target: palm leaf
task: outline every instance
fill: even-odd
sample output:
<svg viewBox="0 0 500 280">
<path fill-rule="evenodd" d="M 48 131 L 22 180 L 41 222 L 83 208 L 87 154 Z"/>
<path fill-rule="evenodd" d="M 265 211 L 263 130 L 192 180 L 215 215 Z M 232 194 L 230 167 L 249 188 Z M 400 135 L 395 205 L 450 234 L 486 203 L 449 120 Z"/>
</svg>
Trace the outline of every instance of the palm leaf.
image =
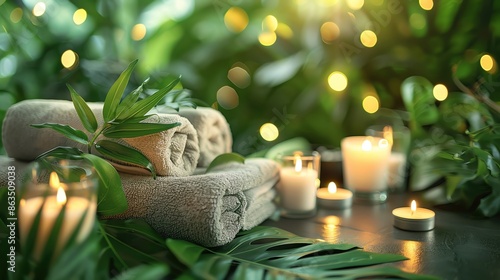
<svg viewBox="0 0 500 280">
<path fill-rule="evenodd" d="M 434 279 L 434 277 L 410 274 L 392 267 L 377 267 L 359 268 L 374 265 L 405 260 L 405 257 L 398 255 L 366 252 L 353 245 L 345 244 L 333 244 L 309 238 L 300 237 L 286 231 L 277 228 L 260 226 L 248 231 L 241 231 L 234 240 L 225 246 L 210 249 L 182 240 L 167 239 L 167 246 L 172 252 L 186 267 L 185 277 L 195 277 L 205 279 L 227 278 L 248 279 L 258 278 L 263 279 L 281 278 L 286 279 L 306 278 L 310 279 L 321 278 L 333 278 L 352 279 L 364 277 L 396 277 L 406 279 Z"/>
</svg>

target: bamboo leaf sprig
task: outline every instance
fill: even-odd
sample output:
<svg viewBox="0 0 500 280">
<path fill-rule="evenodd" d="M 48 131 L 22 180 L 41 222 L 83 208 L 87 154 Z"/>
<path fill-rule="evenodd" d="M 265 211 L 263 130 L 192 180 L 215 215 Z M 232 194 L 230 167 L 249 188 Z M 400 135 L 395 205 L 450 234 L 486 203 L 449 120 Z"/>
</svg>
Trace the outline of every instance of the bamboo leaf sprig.
<svg viewBox="0 0 500 280">
<path fill-rule="evenodd" d="M 74 88 L 67 84 L 74 107 L 85 132 L 65 124 L 51 123 L 33 124 L 32 126 L 38 128 L 49 128 L 78 143 L 85 145 L 86 151 L 81 151 L 75 148 L 65 147 L 57 147 L 40 155 L 39 159 L 49 156 L 79 158 L 89 161 L 95 168 L 100 180 L 100 187 L 98 191 L 98 213 L 109 215 L 117 214 L 126 210 L 127 206 L 117 171 L 105 159 L 140 167 L 149 170 L 154 178 L 156 175 L 156 171 L 154 166 L 146 156 L 137 150 L 119 143 L 112 141 L 112 139 L 131 138 L 155 134 L 179 126 L 178 122 L 166 124 L 140 122 L 151 116 L 147 114 L 154 107 L 180 82 L 180 77 L 178 77 L 162 88 L 147 97 L 140 99 L 148 79 L 124 97 L 124 92 L 137 63 L 135 59 L 120 75 L 108 91 L 103 105 L 102 116 L 104 122 L 100 124 L 90 107 Z M 98 152 L 99 156 L 91 154 L 94 150 Z"/>
</svg>

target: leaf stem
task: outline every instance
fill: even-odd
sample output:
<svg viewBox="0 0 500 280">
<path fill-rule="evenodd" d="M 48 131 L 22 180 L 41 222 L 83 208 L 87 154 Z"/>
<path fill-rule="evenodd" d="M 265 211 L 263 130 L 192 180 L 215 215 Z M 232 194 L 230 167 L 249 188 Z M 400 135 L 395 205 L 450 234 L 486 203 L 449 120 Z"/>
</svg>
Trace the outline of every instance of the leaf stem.
<svg viewBox="0 0 500 280">
<path fill-rule="evenodd" d="M 95 142 L 97 139 L 108 126 L 109 128 L 109 123 L 106 123 L 102 125 L 104 126 L 99 127 L 97 130 L 93 135 L 92 139 L 88 142 L 87 149 L 88 153 L 91 154 L 91 150 L 95 143 Z"/>
</svg>

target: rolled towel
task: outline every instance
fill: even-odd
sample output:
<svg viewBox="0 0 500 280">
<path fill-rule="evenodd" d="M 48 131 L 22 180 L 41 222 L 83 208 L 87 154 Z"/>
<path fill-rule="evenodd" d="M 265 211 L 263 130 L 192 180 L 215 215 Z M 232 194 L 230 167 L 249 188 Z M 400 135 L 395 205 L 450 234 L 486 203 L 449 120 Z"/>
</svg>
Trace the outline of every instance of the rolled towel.
<svg viewBox="0 0 500 280">
<path fill-rule="evenodd" d="M 155 181 L 149 176 L 142 176 L 120 173 L 123 186 L 128 202 L 128 210 L 122 214 L 107 218 L 140 218 L 145 220 L 157 231 L 165 237 L 183 239 L 201 244 L 209 247 L 223 245 L 233 240 L 238 231 L 249 229 L 259 224 L 269 217 L 277 210 L 273 201 L 276 195 L 275 185 L 279 177 L 279 167 L 275 162 L 267 159 L 248 159 L 245 164 L 228 164 L 215 168 L 214 172 L 184 177 L 158 177 Z M 18 181 L 26 164 L 9 158 L 0 156 L 0 170 L 6 170 L 8 166 L 16 166 L 17 177 Z M 7 176 L 0 176 L 0 187 L 7 186 Z"/>
<path fill-rule="evenodd" d="M 223 245 L 233 240 L 240 229 L 253 227 L 263 221 L 271 215 L 275 209 L 272 203 L 276 193 L 274 187 L 279 175 L 279 167 L 274 161 L 266 159 L 248 159 L 245 164 L 227 164 L 216 168 L 213 172 L 185 177 L 159 177 L 155 180 L 149 177 L 121 174 L 122 181 L 129 207 L 126 212 L 111 218 L 142 218 L 163 236 L 191 241 L 208 247 Z M 260 186 L 265 186 L 266 190 Z"/>
<path fill-rule="evenodd" d="M 33 160 L 42 153 L 58 146 L 65 146 L 76 147 L 86 152 L 86 147 L 65 137 L 51 129 L 32 128 L 30 124 L 51 123 L 67 124 L 77 129 L 84 130 L 71 101 L 57 100 L 23 100 L 12 106 L 8 110 L 3 123 L 2 134 L 3 144 L 8 156 L 17 159 L 27 161 Z M 132 147 L 142 152 L 153 164 L 158 175 L 167 176 L 186 176 L 192 174 L 196 166 L 200 154 L 196 131 L 187 119 L 174 114 L 156 114 L 143 122 L 166 123 L 181 122 L 180 126 L 158 133 L 141 137 L 113 140 Z M 132 173 L 147 174 L 147 170 L 134 166 L 128 166 L 122 163 L 113 163 L 119 170 Z M 88 103 L 96 117 L 99 124 L 103 124 L 102 115 L 102 103 Z"/>
<path fill-rule="evenodd" d="M 232 150 L 232 136 L 228 122 L 222 114 L 218 111 L 209 107 L 197 107 L 196 109 L 190 108 L 180 108 L 178 114 L 188 119 L 197 131 L 200 150 L 200 157 L 198 161 L 198 167 L 207 167 L 212 161 L 217 156 L 224 153 L 230 153 Z"/>
</svg>

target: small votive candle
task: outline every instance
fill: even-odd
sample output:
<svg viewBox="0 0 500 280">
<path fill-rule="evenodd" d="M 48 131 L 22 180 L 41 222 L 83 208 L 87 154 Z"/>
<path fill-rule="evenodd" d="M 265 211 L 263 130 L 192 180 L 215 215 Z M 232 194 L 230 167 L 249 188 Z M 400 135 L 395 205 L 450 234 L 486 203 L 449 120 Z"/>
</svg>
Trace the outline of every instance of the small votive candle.
<svg viewBox="0 0 500 280">
<path fill-rule="evenodd" d="M 428 209 L 422 208 L 417 208 L 415 200 L 413 200 L 410 207 L 405 207 L 397 208 L 392 211 L 394 218 L 394 226 L 400 229 L 410 231 L 428 231 L 433 229 L 435 224 L 435 215 L 434 211 Z"/>
<path fill-rule="evenodd" d="M 283 165 L 280 171 L 280 182 L 278 186 L 281 209 L 281 215 L 290 218 L 300 218 L 309 217 L 315 214 L 316 210 L 316 197 L 318 173 L 319 155 L 305 156 L 297 153 L 293 156 L 287 156 L 283 158 Z"/>
<path fill-rule="evenodd" d="M 327 188 L 322 188 L 318 189 L 317 194 L 317 200 L 319 205 L 325 208 L 334 209 L 343 209 L 350 208 L 352 204 L 352 200 L 353 194 L 352 192 L 346 189 L 338 188 L 334 182 L 330 182 Z"/>
</svg>

